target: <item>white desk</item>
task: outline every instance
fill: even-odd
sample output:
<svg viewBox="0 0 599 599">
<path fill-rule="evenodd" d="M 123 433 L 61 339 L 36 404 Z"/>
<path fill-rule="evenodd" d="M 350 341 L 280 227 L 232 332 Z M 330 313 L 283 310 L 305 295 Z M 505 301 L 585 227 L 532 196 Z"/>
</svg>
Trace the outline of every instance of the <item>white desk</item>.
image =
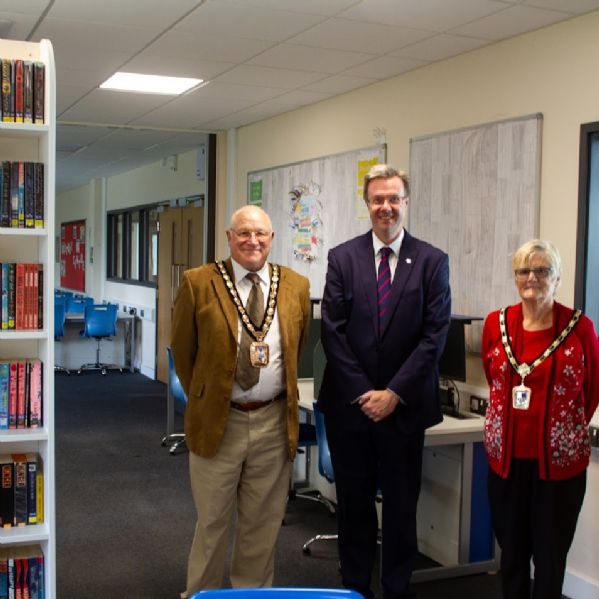
<svg viewBox="0 0 599 599">
<path fill-rule="evenodd" d="M 81 337 L 79 333 L 83 328 L 84 319 L 82 314 L 67 314 L 65 321 L 65 333 L 60 341 L 55 342 L 55 364 L 62 366 L 70 370 L 77 370 L 83 363 L 95 363 L 97 342 L 93 339 Z M 134 373 L 136 346 L 136 316 L 119 313 L 117 321 L 117 334 L 111 341 L 103 340 L 100 346 L 100 361 L 108 363 L 123 364 L 123 368 L 127 368 Z"/>
<path fill-rule="evenodd" d="M 475 456 L 474 444 L 482 441 L 484 421 L 482 417 L 473 414 L 473 418 L 461 419 L 445 416 L 443 422 L 426 430 L 422 483 L 418 514 L 418 539 L 421 552 L 442 565 L 416 570 L 412 578 L 413 582 L 498 570 L 499 566 L 498 551 L 494 541 L 490 559 L 471 561 L 471 529 L 472 511 L 473 467 Z M 334 487 L 320 477 L 316 467 L 317 459 L 313 459 L 310 474 L 313 487 L 331 500 L 335 500 Z M 309 379 L 299 380 L 300 408 L 309 412 L 313 410 L 313 381 Z"/>
</svg>

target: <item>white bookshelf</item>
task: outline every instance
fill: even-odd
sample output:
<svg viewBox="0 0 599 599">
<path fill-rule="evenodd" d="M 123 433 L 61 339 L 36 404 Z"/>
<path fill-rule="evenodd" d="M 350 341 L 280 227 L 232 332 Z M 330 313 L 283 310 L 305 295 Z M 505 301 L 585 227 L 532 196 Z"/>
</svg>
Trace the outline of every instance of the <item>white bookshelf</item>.
<svg viewBox="0 0 599 599">
<path fill-rule="evenodd" d="M 43 266 L 43 329 L 36 331 L 4 331 L 0 333 L 0 358 L 39 358 L 43 363 L 43 428 L 0 431 L 0 454 L 35 452 L 41 456 L 44 476 L 44 522 L 38 525 L 0 529 L 0 546 L 39 544 L 42 548 L 45 560 L 45 599 L 56 599 L 55 502 L 54 411 L 54 302 L 54 224 L 55 202 L 55 74 L 53 51 L 50 41 L 46 40 L 36 43 L 0 39 L 0 58 L 20 59 L 44 62 L 45 66 L 45 124 L 39 125 L 0 122 L 0 160 L 44 162 L 44 213 L 45 225 L 43 229 L 16 229 L 0 228 L 0 262 L 40 262 Z"/>
</svg>

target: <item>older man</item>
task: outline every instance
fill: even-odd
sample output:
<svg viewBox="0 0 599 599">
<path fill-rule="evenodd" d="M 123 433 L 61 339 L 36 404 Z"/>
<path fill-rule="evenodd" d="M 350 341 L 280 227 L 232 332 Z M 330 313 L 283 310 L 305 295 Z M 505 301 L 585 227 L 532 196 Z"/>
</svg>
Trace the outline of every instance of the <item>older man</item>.
<svg viewBox="0 0 599 599">
<path fill-rule="evenodd" d="M 307 335 L 309 314 L 309 281 L 288 268 L 267 262 L 274 234 L 269 216 L 257 206 L 246 206 L 233 213 L 230 228 L 226 232 L 231 255 L 228 260 L 206 265 L 186 271 L 178 291 L 174 309 L 172 347 L 176 370 L 188 398 L 185 426 L 192 490 L 198 516 L 188 564 L 187 596 L 201 589 L 222 587 L 229 532 L 236 506 L 236 526 L 230 576 L 232 587 L 263 587 L 272 585 L 275 543 L 284 514 L 291 464 L 296 452 L 298 432 L 298 404 L 297 371 L 299 355 Z"/>
<path fill-rule="evenodd" d="M 372 230 L 331 250 L 322 305 L 322 340 L 327 362 L 318 402 L 326 417 L 326 427 L 332 456 L 339 509 L 339 549 L 344 586 L 360 591 L 368 599 L 372 597 L 371 580 L 377 541 L 376 492 L 380 488 L 383 497 L 381 582 L 385 599 L 410 597 L 409 582 L 417 550 L 416 509 L 420 486 L 424 430 L 442 420 L 438 396 L 438 361 L 443 349 L 450 318 L 449 268 L 447 255 L 430 245 L 411 236 L 403 226 L 409 200 L 409 183 L 406 175 L 386 165 L 375 165 L 364 179 L 364 198 L 370 215 Z"/>
</svg>

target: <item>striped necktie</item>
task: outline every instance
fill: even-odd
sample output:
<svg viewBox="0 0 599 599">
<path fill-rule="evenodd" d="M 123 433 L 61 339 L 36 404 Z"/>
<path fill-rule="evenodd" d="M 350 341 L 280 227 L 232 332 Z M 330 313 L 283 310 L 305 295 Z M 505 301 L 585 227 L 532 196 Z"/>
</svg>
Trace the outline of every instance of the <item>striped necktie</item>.
<svg viewBox="0 0 599 599">
<path fill-rule="evenodd" d="M 379 335 L 383 333 L 388 322 L 391 312 L 391 273 L 389 263 L 389 257 L 392 252 L 391 248 L 384 246 L 380 251 L 380 261 L 378 269 L 377 280 L 378 311 L 379 323 Z"/>
</svg>

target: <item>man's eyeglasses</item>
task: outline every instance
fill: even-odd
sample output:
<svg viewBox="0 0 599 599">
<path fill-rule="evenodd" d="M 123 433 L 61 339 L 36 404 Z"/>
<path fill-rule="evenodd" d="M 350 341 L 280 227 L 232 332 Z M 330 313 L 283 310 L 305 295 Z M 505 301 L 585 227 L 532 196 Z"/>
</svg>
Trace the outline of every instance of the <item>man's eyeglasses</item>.
<svg viewBox="0 0 599 599">
<path fill-rule="evenodd" d="M 241 230 L 237 231 L 233 230 L 236 236 L 240 239 L 244 241 L 249 241 L 254 235 L 257 241 L 262 242 L 268 240 L 271 236 L 271 232 L 261 230 L 255 231 L 245 230 Z"/>
<path fill-rule="evenodd" d="M 527 280 L 532 273 L 537 280 L 545 279 L 553 272 L 551 267 L 540 267 L 538 268 L 523 268 L 515 269 L 515 275 L 517 279 L 522 280 Z"/>
<path fill-rule="evenodd" d="M 388 202 L 390 205 L 395 206 L 399 205 L 401 202 L 407 198 L 407 196 L 401 196 L 377 196 L 368 199 L 368 203 L 374 206 L 378 207 L 383 206 L 385 202 Z"/>
</svg>

